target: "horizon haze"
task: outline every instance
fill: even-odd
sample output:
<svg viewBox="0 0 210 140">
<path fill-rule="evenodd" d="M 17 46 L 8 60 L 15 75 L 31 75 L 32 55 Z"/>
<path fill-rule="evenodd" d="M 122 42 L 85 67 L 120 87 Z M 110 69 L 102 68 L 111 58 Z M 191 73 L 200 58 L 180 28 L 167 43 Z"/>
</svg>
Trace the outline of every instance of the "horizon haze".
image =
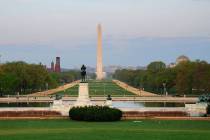
<svg viewBox="0 0 210 140">
<path fill-rule="evenodd" d="M 103 62 L 105 66 L 111 65 L 132 66 L 145 66 L 153 61 L 162 61 L 168 64 L 176 61 L 176 58 L 181 55 L 186 55 L 192 60 L 201 59 L 210 62 L 210 5 L 209 0 L 141 0 L 93 0 L 89 1 L 81 0 L 64 0 L 60 1 L 56 0 L 15 0 L 11 1 L 5 0 L 0 0 L 0 48 L 1 62 L 12 61 L 17 61 L 21 60 L 30 63 L 37 63 L 41 62 L 49 67 L 52 60 L 57 56 L 61 56 L 61 64 L 63 68 L 73 68 L 85 64 L 92 67 L 96 66 L 97 33 L 96 28 L 99 23 L 102 25 L 103 45 Z"/>
</svg>

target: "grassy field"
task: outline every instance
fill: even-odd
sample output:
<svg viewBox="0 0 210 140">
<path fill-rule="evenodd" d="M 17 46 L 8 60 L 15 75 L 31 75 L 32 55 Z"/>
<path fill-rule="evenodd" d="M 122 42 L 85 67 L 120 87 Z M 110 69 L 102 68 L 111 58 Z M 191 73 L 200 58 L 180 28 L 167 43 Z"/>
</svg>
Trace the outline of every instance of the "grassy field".
<svg viewBox="0 0 210 140">
<path fill-rule="evenodd" d="M 147 120 L 143 120 L 139 122 L 128 121 L 112 122 L 104 123 L 78 122 L 67 120 L 9 120 L 0 121 L 0 140 L 199 140 L 209 140 L 210 136 L 210 122 L 204 121 L 165 121 Z"/>
<path fill-rule="evenodd" d="M 99 81 L 91 80 L 93 81 L 88 81 L 89 85 L 89 92 L 90 96 L 106 96 L 110 94 L 110 95 L 115 96 L 120 96 L 129 95 L 131 96 L 135 94 L 131 93 L 124 89 L 120 87 L 114 83 L 110 80 Z M 78 86 L 79 85 L 75 86 L 66 90 L 67 91 L 62 91 L 55 94 L 65 95 L 64 94 L 66 95 L 75 96 L 79 95 L 78 94 Z"/>
</svg>

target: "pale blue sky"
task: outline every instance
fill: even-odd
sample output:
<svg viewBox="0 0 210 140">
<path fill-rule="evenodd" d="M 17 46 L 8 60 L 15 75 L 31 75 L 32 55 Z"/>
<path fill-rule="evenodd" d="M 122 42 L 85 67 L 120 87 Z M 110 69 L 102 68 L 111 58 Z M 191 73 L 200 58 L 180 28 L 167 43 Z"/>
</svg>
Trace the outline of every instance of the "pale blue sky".
<svg viewBox="0 0 210 140">
<path fill-rule="evenodd" d="M 0 0 L 0 52 L 3 61 L 23 60 L 32 63 L 42 62 L 48 65 L 55 56 L 61 56 L 62 62 L 62 66 L 67 68 L 81 65 L 83 63 L 88 65 L 95 66 L 96 50 L 96 25 L 101 22 L 103 30 L 103 41 L 104 61 L 105 65 L 127 65 L 131 66 L 146 65 L 150 62 L 156 60 L 161 60 L 167 63 L 175 61 L 176 57 L 183 54 L 187 55 L 192 59 L 203 59 L 210 62 L 210 30 L 210 0 Z M 82 59 L 82 54 L 85 59 Z"/>
</svg>

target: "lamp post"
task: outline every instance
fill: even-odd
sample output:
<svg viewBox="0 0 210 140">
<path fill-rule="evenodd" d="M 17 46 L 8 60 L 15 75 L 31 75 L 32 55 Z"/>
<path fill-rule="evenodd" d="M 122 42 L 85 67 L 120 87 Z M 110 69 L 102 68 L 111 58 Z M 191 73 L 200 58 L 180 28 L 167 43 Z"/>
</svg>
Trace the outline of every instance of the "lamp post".
<svg viewBox="0 0 210 140">
<path fill-rule="evenodd" d="M 45 86 L 46 86 L 46 90 L 48 90 L 48 83 L 46 83 Z"/>
<path fill-rule="evenodd" d="M 141 96 L 141 85 L 139 88 L 139 96 Z"/>
<path fill-rule="evenodd" d="M 166 83 L 164 81 L 163 85 L 164 91 L 163 89 L 163 93 L 166 97 L 168 95 L 167 92 L 166 87 Z"/>
<path fill-rule="evenodd" d="M 126 92 L 127 92 L 128 85 L 126 85 L 126 88 L 124 94 L 124 98 L 126 96 Z"/>
<path fill-rule="evenodd" d="M 143 90 L 143 86 L 141 82 L 140 84 L 140 90 L 139 88 L 140 92 L 140 97 Z"/>
</svg>

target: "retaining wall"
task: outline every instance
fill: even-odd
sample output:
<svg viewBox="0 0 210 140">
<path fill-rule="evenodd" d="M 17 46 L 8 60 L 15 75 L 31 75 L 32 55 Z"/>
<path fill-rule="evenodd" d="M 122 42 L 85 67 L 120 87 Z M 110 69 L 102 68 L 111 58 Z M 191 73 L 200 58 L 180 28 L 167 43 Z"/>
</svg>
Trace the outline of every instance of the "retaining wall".
<svg viewBox="0 0 210 140">
<path fill-rule="evenodd" d="M 23 117 L 61 117 L 61 113 L 56 111 L 1 111 L 0 113 L 0 117 L 18 117 L 16 118 Z"/>
</svg>

